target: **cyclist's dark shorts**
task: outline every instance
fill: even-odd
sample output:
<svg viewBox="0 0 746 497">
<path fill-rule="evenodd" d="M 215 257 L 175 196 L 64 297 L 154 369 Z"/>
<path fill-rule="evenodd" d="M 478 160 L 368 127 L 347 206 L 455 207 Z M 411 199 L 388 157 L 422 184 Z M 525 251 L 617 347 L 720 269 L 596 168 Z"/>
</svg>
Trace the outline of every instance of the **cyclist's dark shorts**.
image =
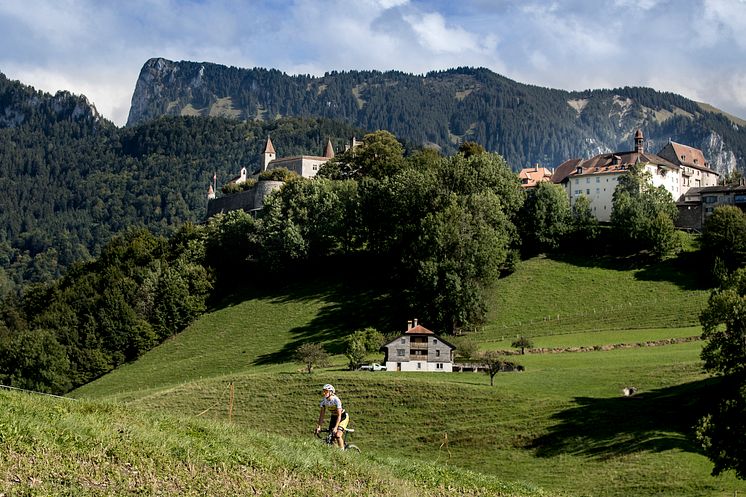
<svg viewBox="0 0 746 497">
<path fill-rule="evenodd" d="M 340 427 L 345 428 L 346 428 L 349 421 L 348 413 L 345 411 L 343 411 L 341 420 L 339 424 Z M 329 430 L 330 431 L 332 431 L 336 425 L 337 417 L 336 415 L 332 415 L 330 419 Z"/>
</svg>

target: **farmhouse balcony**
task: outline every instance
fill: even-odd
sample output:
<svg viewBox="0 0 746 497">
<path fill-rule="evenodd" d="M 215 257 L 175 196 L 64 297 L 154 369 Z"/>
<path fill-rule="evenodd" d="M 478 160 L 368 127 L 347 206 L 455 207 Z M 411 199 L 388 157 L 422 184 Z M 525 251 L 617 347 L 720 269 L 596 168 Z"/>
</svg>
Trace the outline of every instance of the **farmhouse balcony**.
<svg viewBox="0 0 746 497">
<path fill-rule="evenodd" d="M 428 348 L 428 344 L 427 342 L 421 343 L 411 342 L 410 345 L 410 349 L 415 350 L 427 350 Z"/>
</svg>

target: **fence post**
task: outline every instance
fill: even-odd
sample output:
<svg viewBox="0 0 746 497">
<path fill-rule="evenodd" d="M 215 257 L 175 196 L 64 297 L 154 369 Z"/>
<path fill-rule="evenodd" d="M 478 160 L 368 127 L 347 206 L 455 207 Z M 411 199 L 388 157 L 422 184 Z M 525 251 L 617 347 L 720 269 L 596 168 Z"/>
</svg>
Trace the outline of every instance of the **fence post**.
<svg viewBox="0 0 746 497">
<path fill-rule="evenodd" d="M 234 400 L 234 384 L 232 381 L 230 384 L 230 390 L 229 411 L 229 423 L 232 423 L 233 410 Z"/>
</svg>

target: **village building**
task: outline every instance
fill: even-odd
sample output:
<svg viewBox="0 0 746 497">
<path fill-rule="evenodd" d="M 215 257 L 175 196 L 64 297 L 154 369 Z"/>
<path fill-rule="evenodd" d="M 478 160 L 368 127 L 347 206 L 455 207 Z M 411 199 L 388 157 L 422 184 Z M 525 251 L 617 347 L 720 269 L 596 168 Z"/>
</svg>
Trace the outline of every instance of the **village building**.
<svg viewBox="0 0 746 497">
<path fill-rule="evenodd" d="M 721 185 L 690 188 L 677 204 L 679 215 L 676 223 L 678 227 L 701 230 L 706 220 L 714 211 L 718 207 L 730 205 L 738 207 L 746 214 L 746 182 L 742 180 L 739 185 Z"/>
<path fill-rule="evenodd" d="M 518 174 L 520 182 L 522 188 L 526 189 L 535 188 L 540 182 L 551 181 L 553 173 L 551 169 L 540 167 L 537 163 L 534 167 L 522 169 Z"/>
<path fill-rule="evenodd" d="M 417 318 L 413 321 L 408 321 L 406 333 L 381 346 L 381 351 L 385 353 L 384 362 L 388 371 L 415 371 L 452 372 L 455 347 L 426 328 L 417 324 Z"/>
<path fill-rule="evenodd" d="M 270 137 L 268 137 L 262 157 L 262 171 L 283 168 L 295 173 L 304 178 L 311 178 L 315 177 L 320 167 L 334 157 L 334 151 L 330 138 L 327 142 L 323 156 L 316 156 L 304 155 L 281 158 L 276 158 L 276 152 Z"/>
<path fill-rule="evenodd" d="M 670 142 L 657 154 L 646 152 L 644 146 L 645 141 L 642 131 L 638 129 L 634 137 L 634 149 L 629 151 L 600 154 L 586 160 L 578 159 L 569 159 L 556 168 L 551 180 L 564 186 L 572 206 L 578 197 L 585 196 L 589 199 L 592 212 L 600 222 L 609 222 L 611 217 L 613 194 L 620 177 L 634 165 L 641 165 L 650 175 L 652 186 L 663 186 L 671 195 L 674 201 L 678 201 L 694 185 L 717 185 L 718 175 L 703 158 L 702 152 L 691 147 Z"/>
</svg>

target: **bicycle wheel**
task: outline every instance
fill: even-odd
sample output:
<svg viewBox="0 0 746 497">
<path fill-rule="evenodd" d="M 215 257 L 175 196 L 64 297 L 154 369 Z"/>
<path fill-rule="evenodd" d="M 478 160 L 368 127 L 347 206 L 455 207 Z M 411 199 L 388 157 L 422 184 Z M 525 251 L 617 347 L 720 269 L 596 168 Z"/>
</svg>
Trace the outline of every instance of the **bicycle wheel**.
<svg viewBox="0 0 746 497">
<path fill-rule="evenodd" d="M 345 446 L 345 450 L 350 451 L 357 452 L 355 453 L 360 453 L 361 451 L 356 445 L 352 444 L 346 444 Z"/>
</svg>

